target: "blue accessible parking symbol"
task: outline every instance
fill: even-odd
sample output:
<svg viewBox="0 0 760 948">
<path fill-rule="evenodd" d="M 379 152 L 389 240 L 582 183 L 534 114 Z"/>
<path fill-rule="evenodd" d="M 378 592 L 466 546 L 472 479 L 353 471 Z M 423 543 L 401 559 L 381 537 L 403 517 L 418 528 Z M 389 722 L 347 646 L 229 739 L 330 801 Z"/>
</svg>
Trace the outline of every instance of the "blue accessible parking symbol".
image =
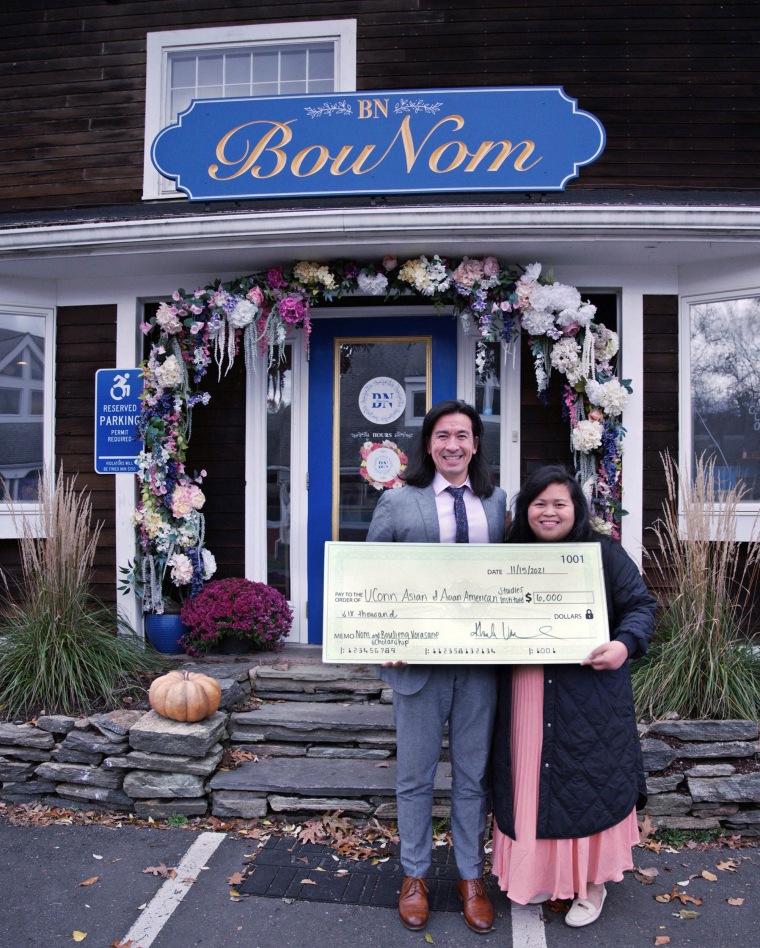
<svg viewBox="0 0 760 948">
<path fill-rule="evenodd" d="M 95 471 L 100 474 L 137 473 L 137 456 L 143 447 L 138 435 L 137 426 L 141 411 L 140 397 L 143 389 L 143 381 L 140 368 L 124 369 L 101 369 L 96 372 L 95 431 Z"/>
</svg>

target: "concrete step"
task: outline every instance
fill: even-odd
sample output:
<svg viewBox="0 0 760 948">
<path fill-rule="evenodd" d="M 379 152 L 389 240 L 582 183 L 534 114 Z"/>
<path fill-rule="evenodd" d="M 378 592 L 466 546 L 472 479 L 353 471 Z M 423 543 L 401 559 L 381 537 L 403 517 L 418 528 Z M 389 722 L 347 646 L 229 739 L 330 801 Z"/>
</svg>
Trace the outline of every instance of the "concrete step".
<svg viewBox="0 0 760 948">
<path fill-rule="evenodd" d="M 297 664 L 286 662 L 278 665 L 263 665 L 251 668 L 250 675 L 253 694 L 263 700 L 328 701 L 379 701 L 388 689 L 386 684 L 377 677 L 372 666 L 349 665 L 341 666 L 320 664 Z"/>
<path fill-rule="evenodd" d="M 282 701 L 262 704 L 257 710 L 232 713 L 229 725 L 230 739 L 234 742 L 262 743 L 266 741 L 310 744 L 319 743 L 335 743 L 351 747 L 363 745 L 380 746 L 395 746 L 395 731 L 391 706 L 379 704 L 325 704 L 313 702 L 296 702 Z"/>
</svg>

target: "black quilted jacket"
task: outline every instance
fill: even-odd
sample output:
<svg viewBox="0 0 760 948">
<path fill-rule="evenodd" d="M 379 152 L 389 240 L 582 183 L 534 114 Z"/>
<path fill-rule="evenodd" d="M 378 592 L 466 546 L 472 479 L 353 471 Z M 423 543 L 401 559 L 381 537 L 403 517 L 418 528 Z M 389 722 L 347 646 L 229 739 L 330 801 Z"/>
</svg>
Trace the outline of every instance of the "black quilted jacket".
<svg viewBox="0 0 760 948">
<path fill-rule="evenodd" d="M 642 806 L 646 800 L 645 778 L 632 698 L 628 660 L 619 670 L 596 672 L 585 666 L 563 665 L 544 666 L 544 721 L 539 793 L 537 837 L 550 839 L 587 837 L 621 822 L 635 806 Z M 637 567 L 618 543 L 600 537 L 611 638 L 625 642 L 631 659 L 644 655 L 652 634 L 655 604 L 640 575 Z M 495 818 L 501 831 L 514 839 L 510 742 L 511 668 L 505 665 L 500 673 L 499 701 L 492 756 L 493 804 Z"/>
</svg>

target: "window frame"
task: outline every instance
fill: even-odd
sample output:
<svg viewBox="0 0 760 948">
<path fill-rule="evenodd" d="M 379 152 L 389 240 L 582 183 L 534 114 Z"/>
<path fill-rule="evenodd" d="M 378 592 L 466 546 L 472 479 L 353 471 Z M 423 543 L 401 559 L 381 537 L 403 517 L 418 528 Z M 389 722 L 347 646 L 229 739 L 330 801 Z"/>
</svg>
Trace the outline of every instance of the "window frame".
<svg viewBox="0 0 760 948">
<path fill-rule="evenodd" d="M 690 483 L 694 477 L 695 461 L 693 449 L 693 431 L 691 361 L 691 306 L 701 305 L 760 297 L 760 286 L 747 288 L 681 296 L 679 331 L 679 475 Z M 760 499 L 738 503 L 736 518 L 736 540 L 744 542 L 760 538 Z M 719 505 L 712 505 L 713 514 L 718 514 Z"/>
<path fill-rule="evenodd" d="M 334 42 L 336 56 L 335 91 L 354 91 L 356 87 L 356 43 L 357 21 L 352 19 L 256 24 L 222 27 L 179 30 L 147 33 L 143 200 L 188 198 L 184 193 L 174 188 L 171 183 L 156 171 L 151 160 L 151 145 L 159 131 L 168 123 L 164 116 L 169 55 L 178 52 L 234 47 L 300 44 L 320 42 Z"/>
<path fill-rule="evenodd" d="M 0 316 L 12 315 L 39 317 L 45 320 L 44 329 L 45 361 L 43 371 L 43 426 L 42 463 L 45 470 L 52 471 L 54 456 L 55 354 L 55 310 L 51 307 L 19 305 L 0 303 Z M 37 527 L 40 511 L 39 502 L 21 501 L 13 501 L 12 506 L 16 516 L 15 520 L 9 503 L 0 500 L 0 539 L 17 539 L 21 534 L 21 526 L 20 517 L 29 518 Z"/>
</svg>

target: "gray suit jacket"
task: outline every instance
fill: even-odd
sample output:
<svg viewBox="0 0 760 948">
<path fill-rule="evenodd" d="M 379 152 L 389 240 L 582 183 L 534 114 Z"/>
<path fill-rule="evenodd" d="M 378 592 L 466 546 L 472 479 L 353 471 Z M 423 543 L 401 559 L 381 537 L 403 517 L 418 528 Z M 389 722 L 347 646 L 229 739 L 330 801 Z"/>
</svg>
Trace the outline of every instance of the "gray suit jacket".
<svg viewBox="0 0 760 948">
<path fill-rule="evenodd" d="M 423 489 L 407 485 L 402 488 L 385 491 L 379 500 L 370 525 L 367 540 L 377 542 L 440 542 L 440 535 L 435 494 L 431 485 Z M 414 694 L 424 686 L 434 666 L 420 665 L 412 665 L 402 668 L 379 668 L 378 675 L 390 684 L 393 689 L 403 694 Z M 498 486 L 489 498 L 481 500 L 488 523 L 490 542 L 499 543 L 504 541 L 506 510 L 506 495 Z"/>
</svg>

